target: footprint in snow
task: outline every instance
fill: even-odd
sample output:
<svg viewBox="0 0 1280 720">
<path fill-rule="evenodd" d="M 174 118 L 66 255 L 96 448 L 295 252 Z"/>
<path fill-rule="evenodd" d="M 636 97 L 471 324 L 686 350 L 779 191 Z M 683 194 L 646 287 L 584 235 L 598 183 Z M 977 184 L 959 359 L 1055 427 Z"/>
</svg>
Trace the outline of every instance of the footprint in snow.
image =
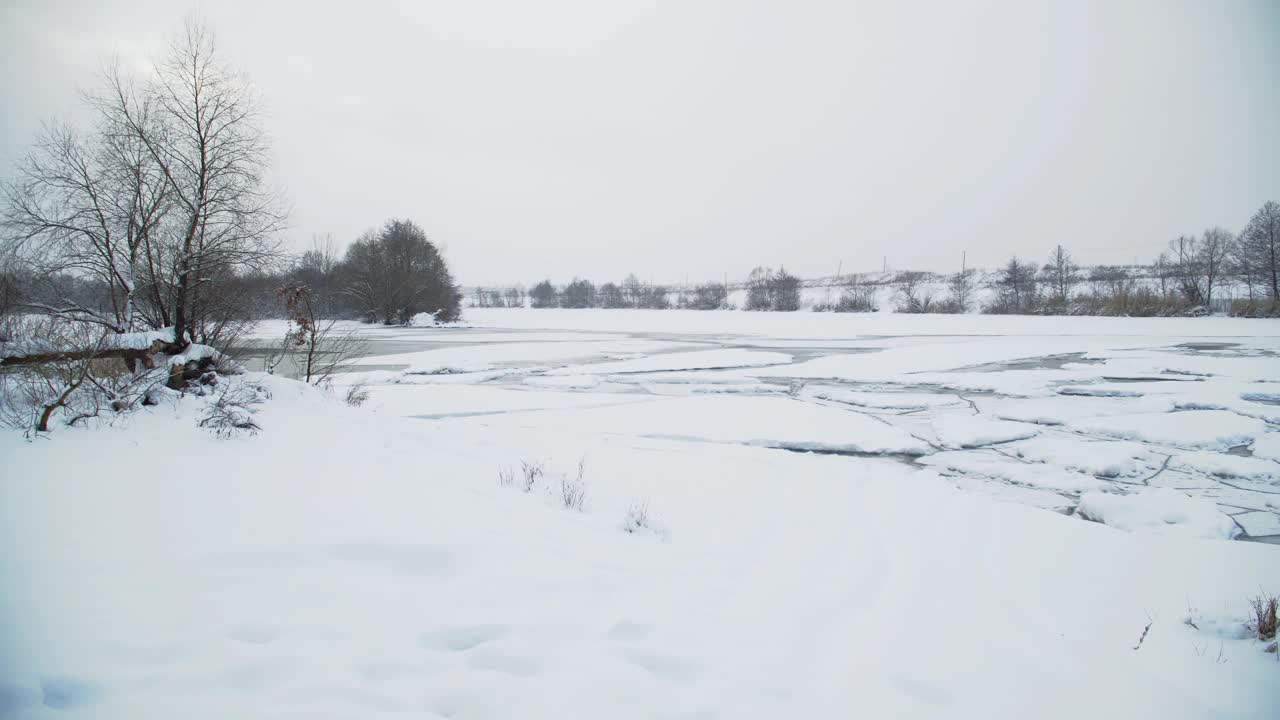
<svg viewBox="0 0 1280 720">
<path fill-rule="evenodd" d="M 219 678 L 224 687 L 244 692 L 256 693 L 274 689 L 282 685 L 299 670 L 301 662 L 294 658 L 278 657 L 231 666 L 221 673 Z"/>
<path fill-rule="evenodd" d="M 498 715 L 483 696 L 476 696 L 461 694 L 450 694 L 437 699 L 435 703 L 435 710 L 437 714 L 446 718 L 461 720 L 487 720 L 498 717 Z"/>
<path fill-rule="evenodd" d="M 484 624 L 449 628 L 424 635 L 420 638 L 419 643 L 424 649 L 439 650 L 464 651 L 505 636 L 509 631 L 506 626 L 495 624 Z"/>
<path fill-rule="evenodd" d="M 616 623 L 608 630 L 608 635 L 615 640 L 624 641 L 630 641 L 639 640 L 647 636 L 651 629 L 650 625 L 643 623 L 623 620 Z"/>
<path fill-rule="evenodd" d="M 89 704 L 95 701 L 100 695 L 100 690 L 94 683 L 78 678 L 66 676 L 48 676 L 41 679 L 42 702 L 44 706 L 58 710 L 69 710 Z"/>
<path fill-rule="evenodd" d="M 40 702 L 41 693 L 32 688 L 5 684 L 0 684 L 0 717 L 7 717 L 26 707 L 33 706 Z"/>
<path fill-rule="evenodd" d="M 277 639 L 281 634 L 279 628 L 270 624 L 250 621 L 235 625 L 227 630 L 226 635 L 229 639 L 249 644 L 268 644 Z"/>
<path fill-rule="evenodd" d="M 475 669 L 488 670 L 518 677 L 529 677 L 537 674 L 541 669 L 539 664 L 532 659 L 512 656 L 482 649 L 470 657 L 468 664 Z"/>
<path fill-rule="evenodd" d="M 624 655 L 630 662 L 658 677 L 679 683 L 686 684 L 694 680 L 697 674 L 695 666 L 687 662 L 674 657 L 637 651 L 628 651 Z"/>
<path fill-rule="evenodd" d="M 947 689 L 912 678 L 894 675 L 889 677 L 890 682 L 899 690 L 905 694 L 921 702 L 934 706 L 943 707 L 951 705 L 953 701 L 953 696 Z"/>
</svg>

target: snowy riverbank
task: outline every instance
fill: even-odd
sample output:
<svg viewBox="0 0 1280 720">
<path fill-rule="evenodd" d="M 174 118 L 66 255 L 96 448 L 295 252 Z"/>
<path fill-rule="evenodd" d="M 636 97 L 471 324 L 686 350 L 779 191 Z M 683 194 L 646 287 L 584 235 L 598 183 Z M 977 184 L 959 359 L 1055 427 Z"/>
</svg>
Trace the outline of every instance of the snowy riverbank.
<svg viewBox="0 0 1280 720">
<path fill-rule="evenodd" d="M 783 331 L 770 314 L 692 313 L 675 338 L 640 311 L 471 311 L 472 330 L 397 330 L 398 356 L 366 358 L 373 371 L 344 374 L 331 394 L 279 378 L 249 376 L 271 392 L 256 414 L 261 433 L 221 440 L 196 425 L 205 400 L 192 398 L 138 411 L 108 427 L 66 428 L 31 443 L 12 431 L 0 436 L 0 579 L 0 707 L 5 717 L 167 718 L 284 717 L 624 718 L 879 717 L 1274 717 L 1280 665 L 1243 631 L 1248 597 L 1276 588 L 1280 547 L 1215 539 L 1239 533 L 1233 521 L 1265 530 L 1277 487 L 1273 390 L 1280 339 L 1265 321 L 1016 318 L 1001 326 L 979 315 L 950 330 L 899 317 Z M 565 509 L 563 496 L 584 457 L 582 509 Z M 342 405 L 343 385 L 367 383 L 372 397 L 363 409 Z M 525 493 L 520 461 L 543 463 L 544 475 Z M 1148 524 L 1153 502 L 1108 502 L 1160 495 L 1162 520 Z M 1256 517 L 1229 516 L 1224 505 L 1257 503 Z M 646 527 L 624 528 L 643 505 Z M 1125 391 L 1064 394 L 1063 387 Z"/>
</svg>

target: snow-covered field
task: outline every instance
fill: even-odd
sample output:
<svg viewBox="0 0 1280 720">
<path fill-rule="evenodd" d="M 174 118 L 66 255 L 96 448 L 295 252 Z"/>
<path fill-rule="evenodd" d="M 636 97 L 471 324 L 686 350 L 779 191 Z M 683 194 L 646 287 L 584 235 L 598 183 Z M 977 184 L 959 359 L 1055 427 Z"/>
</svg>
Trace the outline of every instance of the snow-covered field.
<svg viewBox="0 0 1280 720">
<path fill-rule="evenodd" d="M 0 716 L 123 718 L 428 718 L 1273 717 L 1280 715 L 1280 661 L 1243 632 L 1249 596 L 1280 592 L 1280 546 L 1237 539 L 1280 540 L 1280 322 L 1217 318 L 1157 319 L 469 309 L 467 329 L 363 328 L 373 352 L 326 393 L 280 378 L 258 377 L 273 397 L 259 407 L 260 434 L 221 440 L 196 426 L 203 399 L 142 410 L 109 426 L 63 429 L 31 443 L 12 431 L 0 436 Z M 372 397 L 362 409 L 339 400 L 353 384 L 367 384 Z M 522 462 L 545 469 L 526 492 Z M 575 490 L 586 490 L 582 507 L 563 507 Z"/>
</svg>

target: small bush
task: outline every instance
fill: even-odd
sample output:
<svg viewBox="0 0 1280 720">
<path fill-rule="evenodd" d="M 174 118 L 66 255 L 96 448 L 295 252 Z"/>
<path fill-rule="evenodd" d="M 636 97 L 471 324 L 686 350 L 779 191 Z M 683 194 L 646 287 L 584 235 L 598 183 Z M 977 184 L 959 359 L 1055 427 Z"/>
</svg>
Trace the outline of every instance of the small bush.
<svg viewBox="0 0 1280 720">
<path fill-rule="evenodd" d="M 1280 317 L 1280 300 L 1263 299 L 1255 300 L 1242 299 L 1232 301 L 1227 314 L 1236 317 L 1259 318 L 1272 317 Z"/>
<path fill-rule="evenodd" d="M 936 311 L 934 298 L 928 284 L 932 279 L 930 275 L 925 272 L 901 272 L 895 277 L 894 282 L 897 287 L 895 294 L 896 300 L 895 311 L 899 313 L 910 313 L 914 314 L 931 313 Z"/>
<path fill-rule="evenodd" d="M 513 487 L 515 478 L 514 470 L 509 467 L 501 467 L 498 472 L 498 483 L 500 487 Z"/>
<path fill-rule="evenodd" d="M 1278 609 L 1280 609 L 1280 596 L 1272 596 L 1260 595 L 1249 600 L 1254 614 L 1248 624 L 1248 628 L 1258 640 L 1264 641 L 1274 639 L 1277 633 Z"/>
<path fill-rule="evenodd" d="M 198 425 L 212 430 L 218 437 L 226 439 L 241 433 L 255 434 L 261 429 L 254 419 L 254 406 L 262 402 L 265 392 L 260 388 L 247 384 L 234 385 L 224 384 L 220 393 L 207 407 Z"/>
<path fill-rule="evenodd" d="M 346 405 L 353 407 L 361 407 L 369 398 L 369 391 L 366 385 L 360 383 L 349 387 L 344 398 Z"/>
<path fill-rule="evenodd" d="M 624 531 L 631 533 L 637 533 L 641 531 L 650 529 L 650 519 L 647 501 L 635 501 L 629 507 L 624 519 Z"/>
<path fill-rule="evenodd" d="M 530 492 L 537 486 L 538 482 L 545 473 L 545 467 L 541 462 L 533 461 L 521 461 L 521 468 L 523 479 L 523 491 Z"/>
<path fill-rule="evenodd" d="M 859 285 L 846 288 L 832 310 L 836 312 L 876 312 L 880 309 L 875 298 L 875 291 L 873 287 Z"/>
<path fill-rule="evenodd" d="M 585 478 L 585 457 L 579 461 L 576 474 L 572 476 L 566 474 L 561 477 L 561 501 L 564 509 L 582 511 L 584 507 L 587 486 Z"/>
</svg>

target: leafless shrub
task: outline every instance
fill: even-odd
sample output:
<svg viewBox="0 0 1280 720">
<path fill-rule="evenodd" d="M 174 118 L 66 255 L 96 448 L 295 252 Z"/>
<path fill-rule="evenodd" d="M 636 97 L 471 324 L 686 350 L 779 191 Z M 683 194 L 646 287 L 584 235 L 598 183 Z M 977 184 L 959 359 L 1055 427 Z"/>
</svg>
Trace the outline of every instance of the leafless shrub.
<svg viewBox="0 0 1280 720">
<path fill-rule="evenodd" d="M 513 468 L 505 466 L 498 469 L 498 483 L 500 487 L 505 487 L 509 488 L 514 486 L 515 476 Z"/>
<path fill-rule="evenodd" d="M 578 464 L 576 474 L 572 476 L 566 474 L 561 477 L 561 483 L 560 487 L 562 504 L 565 509 L 582 511 L 584 507 L 587 485 L 585 478 L 585 458 L 581 458 Z"/>
<path fill-rule="evenodd" d="M 541 462 L 535 461 L 521 461 L 521 468 L 523 479 L 523 490 L 530 493 L 537 485 L 542 476 L 545 474 L 545 467 Z"/>
<path fill-rule="evenodd" d="M 1252 616 L 1247 626 L 1250 632 L 1259 640 L 1264 641 L 1276 638 L 1278 623 L 1278 610 L 1280 610 L 1280 596 L 1268 596 L 1263 593 L 1249 600 L 1252 610 Z"/>
<path fill-rule="evenodd" d="M 13 346 L 30 345 L 32 351 L 23 353 L 15 351 L 5 361 L 14 363 L 0 370 L 0 423 L 37 432 L 48 432 L 55 412 L 65 408 L 69 424 L 97 415 L 110 400 L 102 395 L 105 386 L 97 384 L 93 377 L 94 370 L 104 370 L 104 363 L 99 361 L 99 356 L 110 333 L 90 323 L 67 321 L 53 316 L 14 325 L 16 332 Z"/>
<path fill-rule="evenodd" d="M 1228 314 L 1234 317 L 1262 318 L 1269 317 L 1280 317 L 1280 300 L 1268 299 L 1239 299 L 1231 301 Z"/>
<path fill-rule="evenodd" d="M 264 391 L 260 388 L 247 384 L 224 384 L 218 396 L 209 403 L 198 425 L 212 430 L 218 437 L 226 439 L 241 433 L 255 434 L 262 428 L 254 421 L 255 407 L 263 401 Z"/>
<path fill-rule="evenodd" d="M 875 287 L 862 281 L 854 275 L 844 285 L 841 295 L 830 309 L 835 312 L 876 312 L 879 308 L 875 298 Z"/>
<path fill-rule="evenodd" d="M 624 518 L 624 531 L 630 533 L 636 533 L 650 529 L 650 518 L 647 500 L 637 500 L 630 505 Z"/>
<path fill-rule="evenodd" d="M 364 354 L 367 345 L 357 332 L 339 330 L 335 321 L 321 318 L 319 305 L 311 289 L 305 284 L 292 282 L 278 288 L 277 296 L 285 306 L 290 326 L 279 352 L 268 360 L 268 367 L 272 372 L 282 357 L 295 354 L 300 374 L 305 382 L 321 385 L 352 360 Z"/>
<path fill-rule="evenodd" d="M 934 311 L 934 301 L 931 290 L 926 286 L 931 277 L 925 272 L 906 271 L 898 273 L 895 280 L 897 286 L 895 310 L 900 313 L 928 313 Z"/>
<path fill-rule="evenodd" d="M 353 407 L 361 407 L 369 398 L 369 390 L 365 384 L 359 383 L 348 388 L 344 399 L 347 405 Z"/>
</svg>

